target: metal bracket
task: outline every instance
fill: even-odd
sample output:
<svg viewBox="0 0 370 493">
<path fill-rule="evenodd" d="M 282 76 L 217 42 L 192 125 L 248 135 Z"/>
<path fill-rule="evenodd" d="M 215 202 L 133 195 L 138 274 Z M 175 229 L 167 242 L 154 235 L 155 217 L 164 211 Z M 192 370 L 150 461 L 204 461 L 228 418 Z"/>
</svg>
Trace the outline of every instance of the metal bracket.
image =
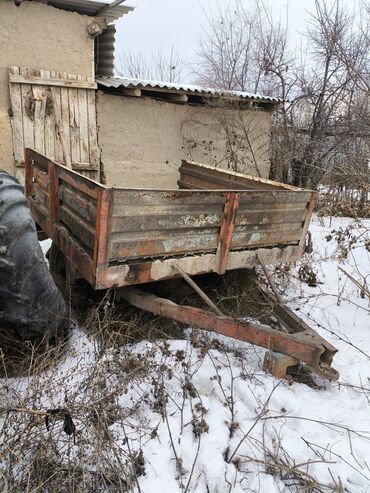
<svg viewBox="0 0 370 493">
<path fill-rule="evenodd" d="M 218 241 L 216 256 L 216 271 L 219 274 L 223 274 L 226 272 L 228 259 L 230 251 L 236 216 L 239 204 L 239 193 L 227 192 L 226 197 Z"/>
</svg>

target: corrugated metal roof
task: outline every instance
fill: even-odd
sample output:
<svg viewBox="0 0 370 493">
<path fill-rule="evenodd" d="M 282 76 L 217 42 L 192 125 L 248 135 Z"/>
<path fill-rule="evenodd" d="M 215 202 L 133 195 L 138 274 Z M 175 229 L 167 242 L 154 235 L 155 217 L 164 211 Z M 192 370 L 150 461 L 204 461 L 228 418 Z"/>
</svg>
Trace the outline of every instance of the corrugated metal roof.
<svg viewBox="0 0 370 493">
<path fill-rule="evenodd" d="M 143 90 L 152 91 L 171 92 L 184 93 L 188 95 L 199 96 L 209 96 L 230 97 L 238 99 L 242 99 L 265 102 L 278 103 L 283 102 L 283 99 L 258 94 L 239 91 L 231 91 L 209 88 L 205 88 L 197 85 L 177 83 L 172 83 L 160 81 L 134 79 L 118 77 L 107 77 L 101 76 L 96 78 L 96 81 L 99 85 L 110 88 L 118 88 L 122 87 L 127 88 L 135 88 Z"/>
<path fill-rule="evenodd" d="M 53 6 L 64 10 L 76 12 L 84 15 L 95 16 L 101 8 L 106 7 L 107 3 L 99 1 L 91 0 L 47 0 L 48 4 Z M 119 19 L 119 18 L 135 9 L 133 7 L 120 4 L 105 11 L 102 15 L 107 21 L 109 23 L 111 23 Z"/>
<path fill-rule="evenodd" d="M 96 61 L 95 69 L 95 73 L 99 76 L 113 76 L 114 72 L 114 46 L 116 29 L 114 25 L 110 25 L 107 29 L 105 29 L 101 35 L 96 38 L 95 43 L 95 63 Z"/>
</svg>

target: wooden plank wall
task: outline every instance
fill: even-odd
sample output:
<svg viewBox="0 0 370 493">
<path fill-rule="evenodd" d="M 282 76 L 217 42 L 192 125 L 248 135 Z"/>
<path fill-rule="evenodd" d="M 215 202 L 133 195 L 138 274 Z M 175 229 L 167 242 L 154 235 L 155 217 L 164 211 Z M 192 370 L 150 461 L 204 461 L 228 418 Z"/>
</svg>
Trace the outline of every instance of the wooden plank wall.
<svg viewBox="0 0 370 493">
<path fill-rule="evenodd" d="M 10 95 L 12 110 L 13 143 L 16 168 L 24 168 L 24 148 L 31 148 L 52 160 L 66 165 L 90 178 L 99 181 L 100 176 L 99 167 L 100 158 L 97 139 L 95 96 L 96 84 L 92 78 L 61 72 L 42 70 L 14 66 L 9 68 Z"/>
</svg>

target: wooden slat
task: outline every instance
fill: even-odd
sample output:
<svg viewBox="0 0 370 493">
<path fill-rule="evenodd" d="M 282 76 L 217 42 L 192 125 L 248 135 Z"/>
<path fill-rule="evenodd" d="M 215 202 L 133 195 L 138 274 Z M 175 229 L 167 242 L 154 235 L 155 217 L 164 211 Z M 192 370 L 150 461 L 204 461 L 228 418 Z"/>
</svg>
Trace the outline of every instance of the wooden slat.
<svg viewBox="0 0 370 493">
<path fill-rule="evenodd" d="M 77 80 L 69 78 L 64 79 L 60 78 L 54 78 L 47 75 L 36 76 L 24 74 L 20 75 L 14 73 L 10 75 L 10 82 L 16 84 L 28 84 L 46 86 L 51 86 L 71 88 L 90 89 L 97 90 L 97 84 L 93 82 L 85 80 Z"/>
<path fill-rule="evenodd" d="M 160 229 L 165 230 L 173 229 L 171 230 L 187 229 L 201 227 L 219 227 L 220 223 L 220 214 L 214 213 L 198 213 L 193 214 L 187 213 L 180 214 L 176 213 L 172 214 L 135 215 L 124 217 L 113 217 L 111 228 L 112 232 L 120 232 L 139 231 L 158 230 Z M 133 214 L 135 211 L 133 207 Z"/>
<path fill-rule="evenodd" d="M 79 126 L 80 118 L 79 112 L 78 91 L 76 88 L 68 88 L 69 102 L 69 115 L 70 137 L 71 155 L 71 159 L 72 163 L 81 161 L 80 143 L 80 130 Z M 73 75 L 70 75 L 71 78 L 77 78 Z"/>
<path fill-rule="evenodd" d="M 49 181 L 48 174 L 38 168 L 33 168 L 33 178 L 34 182 L 38 183 L 41 188 L 47 192 L 49 188 Z"/>
<path fill-rule="evenodd" d="M 216 227 L 220 225 L 220 214 L 212 211 L 206 212 L 196 212 L 184 211 L 180 214 L 178 210 L 172 213 L 162 214 L 150 214 L 149 210 L 147 214 L 135 214 L 135 209 L 131 210 L 132 215 L 128 215 L 119 217 L 115 216 L 112 219 L 112 232 L 144 231 L 156 229 L 186 229 L 200 227 Z M 298 210 L 278 210 L 256 211 L 252 210 L 237 214 L 236 225 L 260 224 L 273 223 L 278 224 L 296 222 L 304 220 L 306 213 L 306 209 Z"/>
<path fill-rule="evenodd" d="M 49 210 L 50 208 L 50 201 L 48 193 L 47 193 L 37 182 L 32 184 L 32 196 L 45 207 Z"/>
<path fill-rule="evenodd" d="M 96 111 L 95 91 L 87 91 L 87 98 L 88 120 L 89 142 L 89 162 L 93 168 L 93 166 L 98 167 L 100 161 L 99 150 L 97 139 Z M 99 171 L 99 169 L 96 170 Z"/>
<path fill-rule="evenodd" d="M 233 234 L 232 247 L 233 249 L 246 247 L 271 246 L 289 244 L 293 243 L 298 244 L 302 229 L 302 223 L 294 223 L 290 224 L 273 224 L 237 227 L 235 229 Z"/>
<path fill-rule="evenodd" d="M 34 130 L 34 149 L 41 154 L 45 155 L 45 140 L 44 125 L 45 115 L 46 97 L 44 88 L 40 86 L 34 86 L 33 89 L 33 93 L 35 100 Z"/>
<path fill-rule="evenodd" d="M 89 137 L 88 120 L 88 116 L 87 97 L 86 90 L 82 89 L 78 89 L 77 92 L 79 111 L 79 126 L 80 134 L 79 138 L 80 142 L 80 162 L 85 162 L 85 163 L 89 161 Z M 80 79 L 80 75 L 78 78 Z"/>
<path fill-rule="evenodd" d="M 87 180 L 82 176 L 78 173 L 71 170 L 68 170 L 60 166 L 57 171 L 59 179 L 67 183 L 78 190 L 79 194 L 81 192 L 95 199 L 97 199 L 99 191 L 99 188 L 104 188 L 97 183 Z"/>
<path fill-rule="evenodd" d="M 184 204 L 199 206 L 199 204 L 220 204 L 221 208 L 223 207 L 226 192 L 212 191 L 213 192 L 195 191 L 196 192 L 178 190 L 174 191 L 168 190 L 135 190 L 115 188 L 114 191 L 114 215 L 116 210 L 124 212 L 126 208 L 120 208 L 121 204 L 123 206 L 131 205 L 134 203 L 140 204 L 141 207 L 157 205 L 164 207 L 167 205 L 176 206 L 177 204 L 186 205 Z"/>
<path fill-rule="evenodd" d="M 218 228 L 212 230 L 206 229 L 183 231 L 180 236 L 179 231 L 153 232 L 149 234 L 141 233 L 139 237 L 135 234 L 126 233 L 122 235 L 116 234 L 111 234 L 110 239 L 110 250 L 109 255 L 110 261 L 128 258 L 155 256 L 171 255 L 211 251 L 215 251 L 217 246 Z"/>
<path fill-rule="evenodd" d="M 46 87 L 42 90 L 44 91 L 45 105 L 44 128 L 45 155 L 51 160 L 55 160 L 55 120 L 54 109 L 51 91 L 49 87 Z M 46 70 L 40 70 L 40 76 L 50 80 L 50 71 Z"/>
<path fill-rule="evenodd" d="M 278 224 L 298 222 L 303 222 L 306 216 L 306 209 L 301 208 L 296 210 L 291 208 L 284 210 L 280 210 L 272 209 L 263 211 L 255 210 L 251 209 L 242 211 L 243 212 L 238 211 L 238 214 L 236 220 L 236 225 L 250 225 L 255 224 L 259 225 L 268 224 Z"/>
<path fill-rule="evenodd" d="M 62 123 L 61 125 L 62 119 L 61 92 L 61 88 L 56 86 L 51 86 L 50 89 L 52 99 L 54 116 L 55 129 L 54 134 L 54 138 L 55 160 L 61 163 L 66 162 L 63 149 L 62 140 L 64 139 L 63 130 Z M 54 71 L 51 71 L 50 74 L 52 78 L 57 78 L 60 74 Z"/>
<path fill-rule="evenodd" d="M 152 190 L 126 190 L 118 188 L 114 190 L 114 212 L 119 210 L 124 212 L 125 208 L 118 207 L 120 206 L 132 205 L 133 202 L 140 203 L 141 206 L 162 205 L 169 204 L 173 205 L 180 204 L 199 204 L 224 203 L 226 192 L 213 190 L 213 191 L 197 191 L 180 190 L 176 191 Z M 263 191 L 241 191 L 239 209 L 243 210 L 244 207 L 257 206 L 268 204 L 280 207 L 280 204 L 289 204 L 289 207 L 301 206 L 302 203 L 307 204 L 311 197 L 311 193 L 306 191 L 286 191 L 282 190 L 272 191 L 272 190 L 267 193 Z"/>
<path fill-rule="evenodd" d="M 70 116 L 69 99 L 68 88 L 63 87 L 60 89 L 61 109 L 61 127 L 66 144 L 65 145 L 65 154 L 68 154 L 68 156 L 64 156 L 64 160 L 69 168 L 69 163 L 71 163 L 71 155 L 70 132 Z M 66 78 L 68 74 L 62 71 L 61 76 Z"/>
<path fill-rule="evenodd" d="M 34 118 L 35 104 L 32 86 L 29 84 L 25 84 L 20 87 L 22 95 L 22 109 L 23 129 L 23 133 L 24 147 L 32 149 L 35 147 L 34 140 Z M 27 76 L 31 74 L 31 69 L 27 67 L 20 69 L 22 75 Z"/>
<path fill-rule="evenodd" d="M 10 96 L 12 108 L 12 115 L 11 122 L 12 126 L 13 142 L 13 146 L 15 162 L 16 166 L 23 166 L 24 156 L 23 124 L 22 121 L 22 95 L 21 91 L 20 86 L 14 85 L 10 83 Z M 14 66 L 9 68 L 9 75 L 19 74 L 19 67 Z"/>
<path fill-rule="evenodd" d="M 180 178 L 179 183 L 180 187 L 189 189 L 193 188 L 206 189 L 255 190 L 281 190 L 302 191 L 302 189 L 286 184 L 273 181 L 267 179 L 259 178 L 228 170 L 217 168 L 211 166 L 183 160 L 180 169 Z"/>
</svg>

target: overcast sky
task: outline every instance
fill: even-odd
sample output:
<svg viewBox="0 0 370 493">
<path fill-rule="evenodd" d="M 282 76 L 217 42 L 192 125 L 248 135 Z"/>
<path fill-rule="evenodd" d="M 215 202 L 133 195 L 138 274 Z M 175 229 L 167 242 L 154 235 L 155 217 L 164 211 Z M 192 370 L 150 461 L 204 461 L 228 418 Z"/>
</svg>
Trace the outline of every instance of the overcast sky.
<svg viewBox="0 0 370 493">
<path fill-rule="evenodd" d="M 215 2 L 211 0 L 127 0 L 124 4 L 134 6 L 135 10 L 122 18 L 117 24 L 116 54 L 127 52 L 140 52 L 147 56 L 161 48 L 164 53 L 170 51 L 173 46 L 185 63 L 191 63 L 195 61 L 198 40 L 206 21 L 204 11 L 209 11 Z M 289 0 L 289 23 L 293 42 L 297 42 L 299 38 L 299 33 L 304 31 L 308 16 L 307 11 L 314 11 L 314 0 Z M 287 0 L 269 0 L 275 17 L 283 16 L 285 19 Z M 345 4 L 351 9 L 357 0 L 344 0 Z M 191 83 L 191 75 L 185 78 Z M 228 0 L 218 0 L 226 4 Z M 249 0 L 242 0 L 247 4 Z"/>
</svg>

